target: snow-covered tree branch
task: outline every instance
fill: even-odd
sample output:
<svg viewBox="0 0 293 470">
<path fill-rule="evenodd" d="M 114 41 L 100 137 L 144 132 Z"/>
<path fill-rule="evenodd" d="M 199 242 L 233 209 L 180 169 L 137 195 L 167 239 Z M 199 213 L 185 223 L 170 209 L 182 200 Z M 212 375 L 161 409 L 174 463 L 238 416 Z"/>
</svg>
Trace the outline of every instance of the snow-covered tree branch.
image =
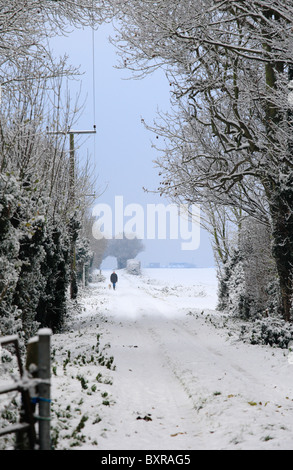
<svg viewBox="0 0 293 470">
<path fill-rule="evenodd" d="M 73 106 L 67 96 L 63 98 L 62 79 L 77 73 L 77 68 L 68 65 L 67 58 L 54 58 L 48 46 L 48 40 L 52 35 L 68 33 L 73 26 L 94 25 L 101 21 L 100 9 L 96 1 L 56 1 L 52 0 L 12 1 L 8 3 L 0 0 L 0 82 L 2 90 L 0 109 L 0 255 L 1 259 L 0 280 L 0 332 L 7 335 L 17 331 L 24 340 L 33 335 L 39 325 L 51 327 L 56 332 L 63 325 L 71 261 L 72 240 L 77 240 L 85 212 L 92 199 L 95 185 L 88 165 L 82 167 L 71 162 L 67 133 L 49 134 L 48 130 L 66 130 L 71 126 L 79 111 L 77 104 Z"/>
<path fill-rule="evenodd" d="M 290 147 L 292 128 L 292 117 L 288 100 L 288 84 L 293 63 L 292 48 L 293 6 L 286 1 L 267 0 L 262 2 L 201 0 L 165 1 L 150 2 L 145 0 L 125 2 L 113 0 L 112 4 L 118 11 L 117 35 L 113 39 L 119 49 L 122 61 L 120 66 L 127 67 L 140 77 L 161 66 L 165 70 L 173 93 L 174 115 L 165 117 L 165 122 L 152 126 L 158 137 L 164 136 L 166 143 L 157 162 L 161 169 L 162 182 L 160 191 L 172 197 L 177 196 L 191 202 L 211 202 L 225 206 L 235 207 L 265 223 L 270 225 L 273 236 L 273 254 L 276 261 L 282 295 L 281 310 L 285 319 L 291 319 L 293 250 L 292 154 Z"/>
</svg>

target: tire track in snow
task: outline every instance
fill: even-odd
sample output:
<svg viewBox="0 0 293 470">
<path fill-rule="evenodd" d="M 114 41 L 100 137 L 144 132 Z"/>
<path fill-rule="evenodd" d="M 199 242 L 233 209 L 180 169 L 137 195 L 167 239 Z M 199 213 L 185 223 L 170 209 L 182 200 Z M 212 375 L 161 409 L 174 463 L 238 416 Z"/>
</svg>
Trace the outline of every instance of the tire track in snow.
<svg viewBox="0 0 293 470">
<path fill-rule="evenodd" d="M 180 363 L 176 362 L 171 358 L 170 351 L 166 346 L 166 343 L 162 339 L 162 338 L 154 328 L 149 328 L 148 330 L 154 342 L 158 344 L 163 355 L 165 359 L 165 363 L 170 370 L 181 386 L 192 404 L 192 408 L 195 410 L 197 409 L 197 405 L 191 392 L 189 388 L 184 380 L 184 373 L 189 372 L 189 369 L 184 368 L 185 364 Z M 198 377 L 196 377 L 192 372 L 191 377 L 195 383 L 198 381 Z M 164 331 L 167 336 L 169 332 Z"/>
<path fill-rule="evenodd" d="M 108 414 L 109 421 L 111 425 L 107 433 L 107 438 L 102 441 L 101 448 L 105 449 L 109 448 L 122 449 L 128 448 L 161 449 L 187 449 L 202 448 L 203 444 L 197 426 L 192 404 L 167 363 L 160 346 L 153 338 L 148 327 L 148 319 L 142 318 L 134 322 L 130 320 L 118 321 L 112 318 L 107 328 L 113 339 L 111 348 L 115 358 L 115 362 L 118 374 L 114 379 L 112 395 L 116 398 L 116 402 Z"/>
<path fill-rule="evenodd" d="M 181 329 L 183 349 L 190 350 L 190 355 L 197 354 L 197 360 L 185 361 L 185 367 L 181 367 L 184 363 L 184 353 L 180 359 L 175 358 L 171 347 L 169 349 L 170 339 L 159 335 L 157 331 L 152 330 L 152 334 L 160 345 L 177 378 L 194 404 L 197 414 L 198 427 L 202 429 L 206 448 L 239 449 L 266 448 L 265 438 L 268 434 L 268 430 L 272 433 L 280 428 L 284 430 L 289 429 L 287 412 L 292 410 L 292 406 L 285 394 L 278 390 L 276 386 L 266 379 L 267 370 L 265 364 L 262 372 L 257 362 L 263 355 L 261 349 L 247 346 L 247 355 L 238 354 L 238 347 L 227 343 L 222 337 L 217 340 L 217 336 L 207 324 L 201 331 L 204 335 L 204 329 L 211 334 L 202 338 L 198 335 L 192 339 L 187 324 L 183 326 L 174 321 L 176 328 L 172 328 L 168 334 L 178 334 Z M 252 367 L 256 358 L 256 370 Z M 277 449 L 280 444 L 274 441 Z M 263 445 L 259 439 L 264 439 Z M 212 344 L 216 338 L 216 345 Z"/>
</svg>

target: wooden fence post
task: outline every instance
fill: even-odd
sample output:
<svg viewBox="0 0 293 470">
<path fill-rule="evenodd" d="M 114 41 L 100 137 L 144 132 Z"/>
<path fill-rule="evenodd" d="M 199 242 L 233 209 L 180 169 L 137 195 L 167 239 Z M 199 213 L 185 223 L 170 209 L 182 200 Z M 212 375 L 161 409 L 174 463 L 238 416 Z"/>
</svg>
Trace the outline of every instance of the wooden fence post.
<svg viewBox="0 0 293 470">
<path fill-rule="evenodd" d="M 38 331 L 38 378 L 42 379 L 45 382 L 38 384 L 39 418 L 39 442 L 40 450 L 51 450 L 50 423 L 50 411 L 51 393 L 50 389 L 51 367 L 50 336 L 51 338 L 52 333 L 51 329 L 43 328 Z"/>
</svg>

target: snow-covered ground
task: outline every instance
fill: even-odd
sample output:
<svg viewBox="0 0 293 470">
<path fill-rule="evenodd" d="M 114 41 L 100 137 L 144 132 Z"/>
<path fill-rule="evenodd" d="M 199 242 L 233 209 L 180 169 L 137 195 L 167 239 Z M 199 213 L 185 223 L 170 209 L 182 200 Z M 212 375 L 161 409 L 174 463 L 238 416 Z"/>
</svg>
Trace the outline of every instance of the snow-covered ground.
<svg viewBox="0 0 293 470">
<path fill-rule="evenodd" d="M 108 288 L 110 272 L 105 272 L 106 281 L 90 285 L 79 300 L 79 309 L 69 321 L 68 332 L 52 336 L 53 357 L 52 362 L 52 437 L 57 449 L 131 450 L 136 449 L 178 450 L 217 449 L 293 449 L 293 366 L 288 359 L 288 352 L 277 348 L 245 344 L 238 339 L 237 331 L 227 327 L 225 317 L 215 311 L 217 298 L 217 284 L 215 271 L 211 269 L 144 269 L 141 276 L 134 276 L 118 270 L 119 281 L 116 292 Z"/>
</svg>

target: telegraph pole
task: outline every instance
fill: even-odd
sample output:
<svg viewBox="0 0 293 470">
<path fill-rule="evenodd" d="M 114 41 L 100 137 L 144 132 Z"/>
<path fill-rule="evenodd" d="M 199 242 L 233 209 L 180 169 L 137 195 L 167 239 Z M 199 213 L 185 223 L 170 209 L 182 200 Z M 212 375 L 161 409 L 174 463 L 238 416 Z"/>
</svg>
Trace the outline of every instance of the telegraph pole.
<svg viewBox="0 0 293 470">
<path fill-rule="evenodd" d="M 68 131 L 48 131 L 47 129 L 47 134 L 54 135 L 69 135 L 69 186 L 70 184 L 69 192 L 69 196 L 71 208 L 74 208 L 75 202 L 75 155 L 74 134 L 96 134 L 96 126 L 94 125 L 92 130 L 75 130 L 68 128 Z M 73 236 L 71 236 L 71 241 L 70 254 L 71 258 L 70 263 L 71 263 L 70 274 L 70 296 L 72 299 L 76 298 L 77 293 L 76 274 L 76 247 L 75 240 Z"/>
</svg>

